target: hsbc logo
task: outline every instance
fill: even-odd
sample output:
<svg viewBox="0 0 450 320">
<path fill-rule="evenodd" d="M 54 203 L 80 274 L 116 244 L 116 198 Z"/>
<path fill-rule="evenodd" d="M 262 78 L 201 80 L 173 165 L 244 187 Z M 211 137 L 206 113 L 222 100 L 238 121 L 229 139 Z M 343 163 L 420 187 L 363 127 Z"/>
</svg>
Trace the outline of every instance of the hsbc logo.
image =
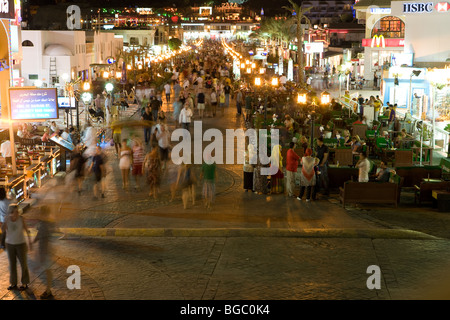
<svg viewBox="0 0 450 320">
<path fill-rule="evenodd" d="M 426 3 L 404 3 L 403 6 L 403 12 L 406 13 L 429 13 L 433 11 L 433 2 L 430 2 Z"/>
<path fill-rule="evenodd" d="M 446 2 L 441 2 L 436 4 L 435 9 L 439 12 L 446 12 L 450 10 L 450 4 Z"/>
</svg>

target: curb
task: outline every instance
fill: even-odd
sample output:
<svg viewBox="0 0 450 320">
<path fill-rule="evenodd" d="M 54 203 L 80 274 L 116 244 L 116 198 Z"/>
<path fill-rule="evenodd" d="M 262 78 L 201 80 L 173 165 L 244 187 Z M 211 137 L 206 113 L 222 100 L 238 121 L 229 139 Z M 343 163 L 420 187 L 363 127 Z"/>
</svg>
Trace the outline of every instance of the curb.
<svg viewBox="0 0 450 320">
<path fill-rule="evenodd" d="M 102 237 L 283 237 L 306 238 L 357 238 L 380 239 L 399 239 L 422 240 L 442 240 L 440 238 L 424 233 L 411 230 L 401 229 L 304 229 L 300 230 L 286 229 L 246 228 L 177 228 L 173 229 L 167 228 L 60 228 L 59 231 L 65 234 L 64 237 L 69 236 Z"/>
</svg>

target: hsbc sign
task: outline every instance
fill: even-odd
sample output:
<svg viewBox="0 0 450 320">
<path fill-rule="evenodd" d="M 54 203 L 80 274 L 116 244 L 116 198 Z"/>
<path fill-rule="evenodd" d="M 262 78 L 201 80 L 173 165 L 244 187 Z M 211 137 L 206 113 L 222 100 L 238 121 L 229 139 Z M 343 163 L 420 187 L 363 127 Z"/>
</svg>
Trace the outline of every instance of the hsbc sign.
<svg viewBox="0 0 450 320">
<path fill-rule="evenodd" d="M 426 3 L 403 3 L 403 13 L 430 13 L 434 11 L 433 9 L 438 12 L 446 12 L 450 10 L 450 4 L 446 2 L 439 2 L 435 6 L 433 2 L 428 2 Z"/>
</svg>

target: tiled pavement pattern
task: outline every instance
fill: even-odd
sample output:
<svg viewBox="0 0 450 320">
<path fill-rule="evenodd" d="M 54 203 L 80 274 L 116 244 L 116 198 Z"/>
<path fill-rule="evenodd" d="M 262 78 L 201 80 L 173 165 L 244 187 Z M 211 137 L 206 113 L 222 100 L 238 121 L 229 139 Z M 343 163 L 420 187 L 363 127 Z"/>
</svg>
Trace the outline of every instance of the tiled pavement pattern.
<svg viewBox="0 0 450 320">
<path fill-rule="evenodd" d="M 106 238 L 76 238 L 58 241 L 56 245 L 58 255 L 71 258 L 63 263 L 79 265 L 82 275 L 81 290 L 68 290 L 65 286 L 63 266 L 56 267 L 58 277 L 54 282 L 56 299 L 81 299 L 186 300 L 292 300 L 315 299 L 428 299 L 449 282 L 443 282 L 450 258 L 448 241 L 387 240 L 383 239 L 263 238 L 234 237 L 228 238 L 206 237 L 173 238 L 169 237 Z M 366 271 L 369 265 L 379 265 L 382 272 L 381 290 L 369 290 L 365 285 L 369 275 Z M 3 299 L 32 299 L 42 286 L 41 280 L 34 280 L 27 296 L 3 293 Z M 448 298 L 448 290 L 443 297 L 442 292 L 439 298 Z"/>
</svg>

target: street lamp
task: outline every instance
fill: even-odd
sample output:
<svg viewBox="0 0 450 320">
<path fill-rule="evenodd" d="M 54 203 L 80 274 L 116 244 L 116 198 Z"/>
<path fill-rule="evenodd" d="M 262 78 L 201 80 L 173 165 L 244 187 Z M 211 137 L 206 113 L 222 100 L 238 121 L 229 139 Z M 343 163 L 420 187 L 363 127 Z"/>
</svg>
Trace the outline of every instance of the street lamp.
<svg viewBox="0 0 450 320">
<path fill-rule="evenodd" d="M 321 104 L 324 105 L 330 104 L 331 101 L 331 97 L 329 93 L 325 91 L 323 93 L 322 91 L 321 98 Z"/>
<path fill-rule="evenodd" d="M 302 90 L 298 93 L 297 97 L 297 101 L 299 104 L 303 104 L 303 105 L 307 103 L 307 96 L 308 92 L 306 90 Z"/>
<path fill-rule="evenodd" d="M 114 87 L 115 86 L 111 83 L 107 83 L 105 86 L 106 91 L 109 93 L 111 93 L 113 91 Z"/>
<path fill-rule="evenodd" d="M 408 108 L 407 113 L 410 113 L 411 111 L 411 102 L 413 94 L 412 93 L 412 77 L 414 76 L 418 77 L 420 75 L 421 71 L 422 70 L 413 70 L 410 76 L 410 85 L 408 99 Z M 422 114 L 418 115 L 421 116 L 421 115 Z M 395 105 L 395 100 L 394 103 Z"/>
<path fill-rule="evenodd" d="M 84 82 L 83 85 L 83 90 L 85 91 L 89 91 L 90 89 L 90 83 L 88 82 Z"/>
<path fill-rule="evenodd" d="M 313 110 L 311 112 L 311 126 L 310 139 L 310 143 L 311 149 L 313 149 L 314 143 L 314 124 L 316 119 L 315 118 L 315 111 L 317 106 L 314 100 L 313 101 L 310 107 L 312 107 Z"/>
<path fill-rule="evenodd" d="M 271 81 L 272 86 L 278 86 L 278 78 L 277 77 L 273 77 Z"/>
<path fill-rule="evenodd" d="M 255 84 L 256 86 L 260 86 L 261 84 L 261 78 L 260 77 L 256 77 L 255 80 Z"/>
</svg>

